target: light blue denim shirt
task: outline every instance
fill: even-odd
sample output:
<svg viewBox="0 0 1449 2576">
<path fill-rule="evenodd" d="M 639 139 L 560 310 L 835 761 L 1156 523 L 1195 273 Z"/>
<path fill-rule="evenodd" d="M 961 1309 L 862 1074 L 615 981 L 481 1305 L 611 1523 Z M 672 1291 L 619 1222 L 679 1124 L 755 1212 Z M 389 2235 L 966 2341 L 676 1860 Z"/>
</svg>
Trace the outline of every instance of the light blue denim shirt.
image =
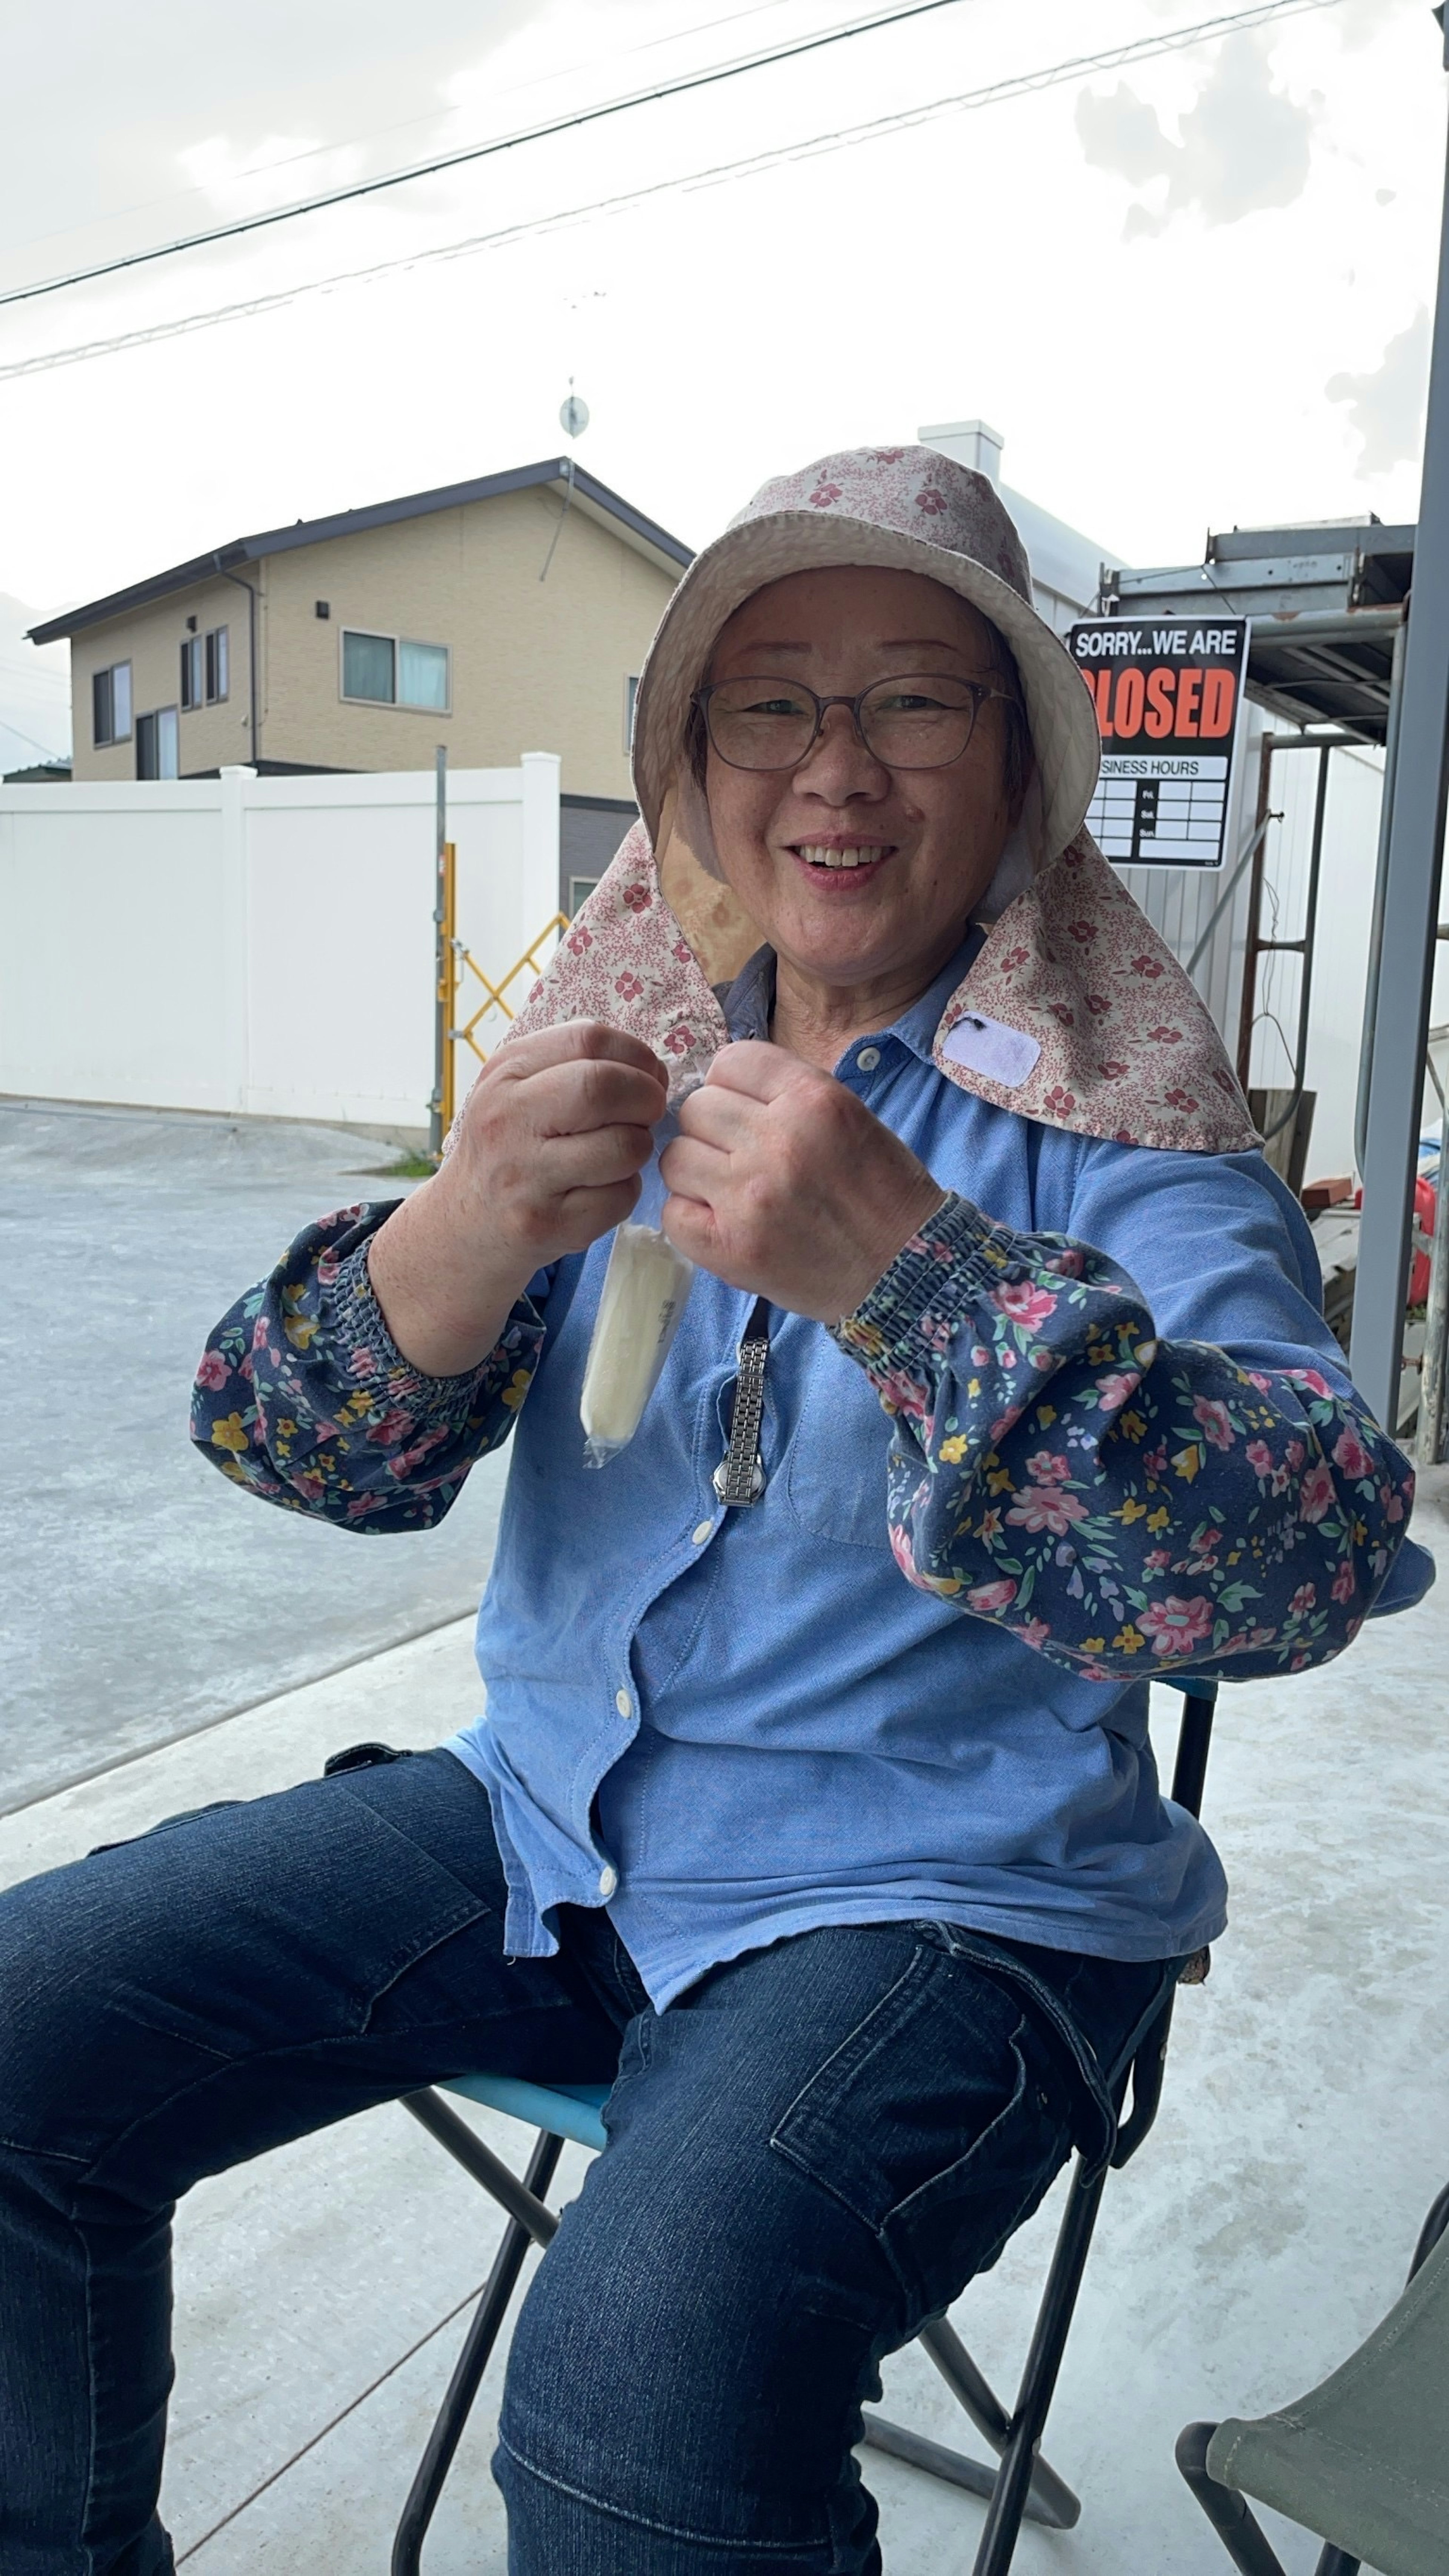
<svg viewBox="0 0 1449 2576">
<path fill-rule="evenodd" d="M 715 1963 L 817 1925 L 932 1917 L 1025 1941 L 1137 1961 L 1184 1953 L 1217 1936 L 1225 1920 L 1225 1875 L 1203 1828 L 1161 1796 L 1148 1738 L 1147 1680 L 1087 1680 L 902 1576 L 887 1540 L 885 1474 L 892 1426 L 866 1374 L 818 1324 L 773 1313 L 762 1442 L 767 1488 L 754 1508 L 725 1510 L 712 1489 L 749 1297 L 700 1272 L 663 1376 L 633 1442 L 602 1471 L 586 1468 L 577 1406 L 609 1242 L 533 1284 L 547 1336 L 517 1427 L 502 1526 L 476 1635 L 488 1710 L 450 1746 L 487 1787 L 512 1890 L 505 1939 L 519 1956 L 551 1952 L 553 1907 L 605 1905 L 660 2008 Z M 1195 1156 L 1100 1142 L 1029 1122 L 954 1087 L 932 1065 L 932 1040 L 972 952 L 969 942 L 915 1007 L 841 1057 L 835 1075 L 911 1146 L 941 1182 L 1020 1234 L 1056 1232 L 1102 1248 L 1141 1286 L 1160 1335 L 1226 1346 L 1242 1367 L 1313 1366 L 1343 1385 L 1343 1359 L 1321 1320 L 1313 1243 L 1296 1204 L 1257 1155 Z M 773 960 L 754 958 L 725 998 L 732 1038 L 767 1034 Z"/>
</svg>

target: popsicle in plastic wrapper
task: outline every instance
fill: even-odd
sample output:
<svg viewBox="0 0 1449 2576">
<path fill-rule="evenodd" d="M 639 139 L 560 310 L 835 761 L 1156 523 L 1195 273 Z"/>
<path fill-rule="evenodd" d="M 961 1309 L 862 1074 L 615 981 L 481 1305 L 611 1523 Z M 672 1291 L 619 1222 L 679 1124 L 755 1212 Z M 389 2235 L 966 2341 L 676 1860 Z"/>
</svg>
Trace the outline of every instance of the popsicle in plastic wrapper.
<svg viewBox="0 0 1449 2576">
<path fill-rule="evenodd" d="M 588 1351 L 580 1399 L 587 1465 L 602 1468 L 633 1438 L 665 1364 L 693 1282 L 694 1265 L 673 1246 L 656 1222 L 640 1221 L 661 1214 L 666 1193 L 656 1159 L 647 1174 L 634 1217 L 616 1230 Z M 675 1129 L 672 1115 L 659 1129 L 661 1145 Z"/>
</svg>

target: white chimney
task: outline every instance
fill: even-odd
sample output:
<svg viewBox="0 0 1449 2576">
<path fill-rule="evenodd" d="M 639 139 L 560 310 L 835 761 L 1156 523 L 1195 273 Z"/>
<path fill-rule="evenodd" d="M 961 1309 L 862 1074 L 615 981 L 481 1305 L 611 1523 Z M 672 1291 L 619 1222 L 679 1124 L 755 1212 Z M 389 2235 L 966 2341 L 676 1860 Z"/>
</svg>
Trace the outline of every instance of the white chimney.
<svg viewBox="0 0 1449 2576">
<path fill-rule="evenodd" d="M 998 484 L 1000 461 L 1004 443 L 1003 436 L 982 419 L 920 427 L 917 434 L 921 443 L 984 475 L 994 484 Z"/>
</svg>

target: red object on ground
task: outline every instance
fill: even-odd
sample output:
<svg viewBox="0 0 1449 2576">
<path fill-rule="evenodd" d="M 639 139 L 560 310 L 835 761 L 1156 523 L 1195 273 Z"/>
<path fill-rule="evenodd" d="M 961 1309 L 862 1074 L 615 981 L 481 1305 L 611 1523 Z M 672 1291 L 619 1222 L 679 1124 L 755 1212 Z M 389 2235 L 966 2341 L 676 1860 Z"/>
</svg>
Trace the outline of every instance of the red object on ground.
<svg viewBox="0 0 1449 2576">
<path fill-rule="evenodd" d="M 1413 1221 L 1416 1234 L 1432 1239 L 1436 1222 L 1437 1194 L 1435 1184 L 1421 1177 L 1415 1183 Z M 1428 1295 L 1430 1276 L 1430 1259 L 1427 1251 L 1418 1249 L 1417 1244 L 1412 1254 L 1406 1303 L 1410 1307 L 1424 1303 Z M 1353 1205 L 1361 1209 L 1363 1201 L 1362 1184 L 1354 1190 Z"/>
<path fill-rule="evenodd" d="M 1351 1176 L 1337 1176 L 1306 1183 L 1300 1194 L 1301 1203 L 1307 1212 L 1315 1213 L 1346 1202 L 1352 1197 L 1354 1185 Z"/>
</svg>

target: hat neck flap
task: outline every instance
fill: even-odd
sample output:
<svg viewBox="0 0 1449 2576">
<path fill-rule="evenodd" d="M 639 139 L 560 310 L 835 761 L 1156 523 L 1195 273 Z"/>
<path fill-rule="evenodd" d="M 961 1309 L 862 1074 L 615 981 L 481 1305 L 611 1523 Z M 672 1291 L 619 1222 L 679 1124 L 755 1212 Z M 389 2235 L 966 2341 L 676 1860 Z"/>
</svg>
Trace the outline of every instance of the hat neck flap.
<svg viewBox="0 0 1449 2576">
<path fill-rule="evenodd" d="M 1158 1148 L 1217 1153 L 1249 1150 L 1258 1139 L 1217 1029 L 1185 972 L 1084 831 L 1001 913 L 943 1015 L 932 1054 L 941 1075 L 960 1088 L 1025 1118 L 1082 1135 Z M 594 1018 L 638 1037 L 670 1066 L 670 1099 L 693 1087 L 729 1034 L 713 985 L 730 982 L 762 938 L 729 891 L 693 858 L 666 805 L 657 866 L 646 827 L 637 823 L 574 920 L 509 1033 L 509 1039 L 574 1018 Z"/>
</svg>

